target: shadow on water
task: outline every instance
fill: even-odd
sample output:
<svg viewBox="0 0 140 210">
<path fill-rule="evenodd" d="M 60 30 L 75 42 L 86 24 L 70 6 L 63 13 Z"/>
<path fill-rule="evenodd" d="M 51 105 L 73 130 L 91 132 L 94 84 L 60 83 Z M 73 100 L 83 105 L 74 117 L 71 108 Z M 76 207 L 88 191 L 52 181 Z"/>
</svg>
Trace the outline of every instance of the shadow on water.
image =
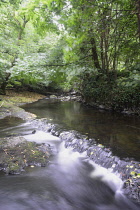
<svg viewBox="0 0 140 210">
<path fill-rule="evenodd" d="M 40 118 L 47 118 L 49 122 L 58 124 L 63 127 L 63 129 L 68 130 L 73 129 L 78 131 L 83 134 L 85 134 L 90 138 L 95 138 L 96 142 L 102 144 L 106 147 L 111 148 L 113 154 L 118 156 L 122 158 L 130 157 L 135 158 L 138 162 L 140 159 L 140 155 L 139 151 L 140 143 L 140 119 L 135 116 L 125 116 L 117 113 L 113 113 L 101 110 L 94 109 L 83 105 L 77 102 L 62 102 L 58 100 L 53 99 L 53 100 L 44 99 L 31 104 L 24 105 L 23 108 L 27 111 L 31 112 L 35 114 Z"/>
</svg>

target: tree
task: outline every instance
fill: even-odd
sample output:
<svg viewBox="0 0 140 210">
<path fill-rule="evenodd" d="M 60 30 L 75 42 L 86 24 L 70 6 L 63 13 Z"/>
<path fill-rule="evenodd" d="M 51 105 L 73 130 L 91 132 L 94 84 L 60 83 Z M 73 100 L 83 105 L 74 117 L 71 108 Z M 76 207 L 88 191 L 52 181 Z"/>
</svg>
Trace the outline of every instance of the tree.
<svg viewBox="0 0 140 210">
<path fill-rule="evenodd" d="M 81 61 L 83 59 L 87 62 L 91 61 L 91 64 L 94 63 L 94 67 L 108 74 L 108 72 L 113 70 L 115 72 L 120 68 L 120 64 L 133 64 L 132 59 L 128 60 L 127 58 L 139 59 L 139 53 L 135 53 L 139 50 L 139 45 L 137 37 L 137 25 L 136 6 L 138 3 L 134 4 L 132 0 L 122 1 L 117 0 L 109 3 L 106 1 L 93 1 L 89 0 L 87 1 L 83 0 L 77 1 L 72 0 L 70 1 L 63 1 L 56 0 L 58 1 L 52 1 L 52 8 L 60 17 L 60 23 L 64 25 L 65 29 L 67 32 L 67 39 L 68 47 L 65 53 L 71 55 L 66 57 L 73 60 L 75 56 L 77 61 Z M 127 51 L 128 48 L 132 50 Z M 139 7 L 137 6 L 137 11 Z"/>
<path fill-rule="evenodd" d="M 21 1 L 17 0 L 12 1 L 6 0 L 1 2 L 0 8 L 1 16 L 1 25 L 0 30 L 1 36 L 0 41 L 1 49 L 0 53 L 1 57 L 1 75 L 4 75 L 7 69 L 11 72 L 10 81 L 12 85 L 27 86 L 33 88 L 36 86 L 41 87 L 47 86 L 64 87 L 74 86 L 75 81 L 80 87 L 82 77 L 83 82 L 88 81 L 93 77 L 101 83 L 114 85 L 117 87 L 119 79 L 119 72 L 127 68 L 130 73 L 134 69 L 139 68 L 140 59 L 139 36 L 139 0 L 116 0 L 109 2 L 106 0 L 102 1 L 82 0 L 33 0 L 34 1 L 25 0 Z"/>
<path fill-rule="evenodd" d="M 5 93 L 6 84 L 8 84 L 8 80 L 10 77 L 7 77 L 7 74 L 10 72 L 11 78 L 10 81 L 22 85 L 25 83 L 29 84 L 39 80 L 40 82 L 40 76 L 36 76 L 36 81 L 33 75 L 34 75 L 35 71 L 31 73 L 31 69 L 29 69 L 29 66 L 32 66 L 30 56 L 34 57 L 38 57 L 39 55 L 33 56 L 36 49 L 39 51 L 41 49 L 37 49 L 37 44 L 42 37 L 46 35 L 46 31 L 51 30 L 57 30 L 53 23 L 50 22 L 51 18 L 49 12 L 46 7 L 40 5 L 40 1 L 36 1 L 32 2 L 28 1 L 20 1 L 3 1 L 0 8 L 1 16 L 1 26 L 0 28 L 1 38 L 0 42 L 1 48 L 0 54 L 1 58 L 1 82 L 0 80 L 2 92 L 4 95 Z M 45 42 L 41 44 L 40 48 L 46 42 L 44 41 Z M 30 45 L 33 49 L 28 49 Z M 19 83 L 19 80 L 23 82 Z M 18 80 L 18 82 L 15 81 Z M 36 66 L 38 65 L 33 65 Z"/>
</svg>

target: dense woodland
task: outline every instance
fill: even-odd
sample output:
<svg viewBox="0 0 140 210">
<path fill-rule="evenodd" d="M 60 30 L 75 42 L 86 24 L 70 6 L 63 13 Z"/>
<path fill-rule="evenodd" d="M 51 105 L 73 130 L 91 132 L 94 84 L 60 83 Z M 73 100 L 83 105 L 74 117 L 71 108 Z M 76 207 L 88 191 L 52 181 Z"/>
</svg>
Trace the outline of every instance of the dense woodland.
<svg viewBox="0 0 140 210">
<path fill-rule="evenodd" d="M 6 93 L 6 88 L 15 88 L 20 91 L 24 89 L 40 92 L 45 94 L 48 91 L 57 91 L 66 92 L 74 90 L 80 94 L 86 102 L 100 105 L 101 104 L 113 109 L 122 110 L 131 110 L 140 115 L 140 0 L 46 0 L 0 0 L 0 91 L 2 95 Z"/>
</svg>

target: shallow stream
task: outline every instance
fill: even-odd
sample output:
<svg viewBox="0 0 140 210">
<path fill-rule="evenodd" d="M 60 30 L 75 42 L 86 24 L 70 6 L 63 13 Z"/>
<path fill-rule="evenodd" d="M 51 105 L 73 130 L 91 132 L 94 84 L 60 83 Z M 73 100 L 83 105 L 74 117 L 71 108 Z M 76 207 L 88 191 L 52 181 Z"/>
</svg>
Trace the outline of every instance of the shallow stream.
<svg viewBox="0 0 140 210">
<path fill-rule="evenodd" d="M 46 168 L 36 167 L 34 168 L 28 167 L 25 173 L 19 176 L 7 176 L 2 173 L 0 175 L 0 210 L 7 210 L 58 210 L 123 210 L 125 209 L 136 210 L 140 208 L 123 195 L 122 187 L 123 183 L 119 174 L 100 166 L 87 157 L 87 153 L 83 151 L 82 153 L 74 152 L 71 147 L 65 148 L 64 144 L 59 137 L 56 137 L 49 133 L 38 130 L 37 126 L 19 120 L 14 118 L 7 118 L 0 121 L 0 129 L 2 137 L 12 135 L 23 135 L 29 141 L 35 141 L 39 143 L 44 142 L 42 143 L 50 144 L 54 152 L 50 159 L 50 163 Z M 37 102 L 23 106 L 26 111 L 36 114 L 39 119 L 45 118 L 49 124 L 58 124 L 61 131 L 67 131 L 74 130 L 86 136 L 86 139 L 94 139 L 94 141 L 90 141 L 89 147 L 92 147 L 92 142 L 99 144 L 111 151 L 113 155 L 121 159 L 132 159 L 136 161 L 140 161 L 139 145 L 140 143 L 140 121 L 137 117 L 131 116 L 124 116 L 119 114 L 102 111 L 87 107 L 77 102 L 64 102 L 54 99 L 44 99 Z M 32 134 L 33 129 L 37 130 L 35 134 Z"/>
<path fill-rule="evenodd" d="M 140 118 L 133 116 L 125 116 L 121 114 L 108 112 L 106 111 L 95 109 L 85 106 L 80 103 L 71 101 L 63 102 L 59 100 L 53 99 L 52 100 L 48 99 L 44 99 L 34 103 L 23 106 L 26 111 L 36 114 L 40 118 L 47 118 L 48 122 L 52 123 L 57 124 L 62 127 L 63 130 L 74 130 L 78 131 L 82 134 L 88 135 L 88 138 L 94 138 L 98 143 L 102 144 L 107 147 L 111 148 L 112 152 L 120 157 L 132 157 L 136 160 L 140 161 Z"/>
</svg>

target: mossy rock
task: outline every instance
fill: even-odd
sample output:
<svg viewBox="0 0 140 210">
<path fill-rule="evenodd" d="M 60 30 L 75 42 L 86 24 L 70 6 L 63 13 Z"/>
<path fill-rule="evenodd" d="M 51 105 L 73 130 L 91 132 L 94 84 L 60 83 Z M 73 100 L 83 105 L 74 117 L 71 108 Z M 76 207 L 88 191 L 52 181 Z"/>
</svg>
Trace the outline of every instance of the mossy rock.
<svg viewBox="0 0 140 210">
<path fill-rule="evenodd" d="M 43 167 L 47 165 L 49 156 L 50 156 L 50 149 L 45 145 L 41 144 L 37 144 L 34 142 L 23 141 L 23 142 L 15 144 L 17 145 L 11 144 L 9 147 L 8 145 L 3 147 L 4 146 L 1 147 L 0 156 L 0 164 L 3 171 L 7 173 L 5 174 L 20 174 L 23 169 L 27 166 L 32 166 L 30 165 L 37 166 L 43 166 Z M 42 150 L 41 148 L 43 148 L 43 152 Z"/>
<path fill-rule="evenodd" d="M 16 175 L 21 173 L 21 168 L 18 164 L 14 163 L 11 162 L 7 167 L 5 172 L 7 173 L 5 174 Z"/>
</svg>

